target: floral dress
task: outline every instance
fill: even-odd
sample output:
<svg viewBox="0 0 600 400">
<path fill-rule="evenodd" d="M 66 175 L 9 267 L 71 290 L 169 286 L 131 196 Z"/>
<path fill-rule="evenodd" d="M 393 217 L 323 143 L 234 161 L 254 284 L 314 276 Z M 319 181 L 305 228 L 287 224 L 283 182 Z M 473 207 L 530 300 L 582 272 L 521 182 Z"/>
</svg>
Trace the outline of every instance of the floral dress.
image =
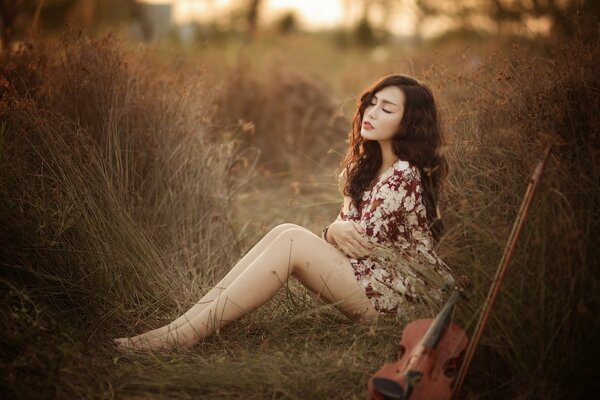
<svg viewBox="0 0 600 400">
<path fill-rule="evenodd" d="M 346 199 L 337 220 L 350 220 L 358 222 L 364 229 L 369 241 L 375 245 L 376 249 L 369 257 L 354 258 L 346 254 L 355 272 L 355 276 L 376 309 L 381 312 L 395 314 L 401 311 L 406 311 L 418 303 L 429 302 L 441 304 L 441 289 L 447 284 L 453 284 L 454 280 L 450 269 L 434 252 L 432 235 L 427 222 L 426 212 L 422 199 L 422 190 L 420 172 L 415 166 L 406 161 L 398 160 L 380 176 L 370 190 L 365 190 L 358 209 Z"/>
</svg>

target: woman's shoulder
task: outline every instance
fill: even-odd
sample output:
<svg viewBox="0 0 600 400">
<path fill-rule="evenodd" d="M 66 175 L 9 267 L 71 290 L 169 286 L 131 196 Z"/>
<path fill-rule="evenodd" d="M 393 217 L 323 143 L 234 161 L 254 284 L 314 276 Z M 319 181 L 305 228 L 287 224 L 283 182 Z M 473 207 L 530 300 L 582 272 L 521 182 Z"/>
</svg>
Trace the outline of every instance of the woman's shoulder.
<svg viewBox="0 0 600 400">
<path fill-rule="evenodd" d="M 382 179 L 381 188 L 385 194 L 386 192 L 391 190 L 390 194 L 397 192 L 403 196 L 407 193 L 417 190 L 421 183 L 421 179 L 419 169 L 413 164 L 407 161 L 399 160 L 393 165 L 391 173 L 384 179 Z"/>
<path fill-rule="evenodd" d="M 409 181 L 416 180 L 420 180 L 420 173 L 418 167 L 414 164 L 408 161 L 402 160 L 399 159 L 393 166 L 393 172 L 390 177 L 391 179 L 396 181 L 401 180 Z"/>
</svg>

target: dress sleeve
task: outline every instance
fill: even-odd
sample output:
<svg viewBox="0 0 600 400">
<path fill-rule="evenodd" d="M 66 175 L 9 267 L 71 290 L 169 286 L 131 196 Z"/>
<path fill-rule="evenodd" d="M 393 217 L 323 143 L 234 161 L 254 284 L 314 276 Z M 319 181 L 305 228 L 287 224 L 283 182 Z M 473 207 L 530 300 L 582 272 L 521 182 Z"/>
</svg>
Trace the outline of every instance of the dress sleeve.
<svg viewBox="0 0 600 400">
<path fill-rule="evenodd" d="M 407 244 L 414 240 L 420 241 L 430 235 L 425 210 L 421 198 L 422 192 L 419 173 L 413 167 L 404 169 L 394 169 L 391 175 L 380 184 L 373 193 L 368 206 L 362 214 L 361 222 L 365 228 L 367 235 L 372 237 L 381 243 L 392 241 L 404 237 L 403 242 Z"/>
</svg>

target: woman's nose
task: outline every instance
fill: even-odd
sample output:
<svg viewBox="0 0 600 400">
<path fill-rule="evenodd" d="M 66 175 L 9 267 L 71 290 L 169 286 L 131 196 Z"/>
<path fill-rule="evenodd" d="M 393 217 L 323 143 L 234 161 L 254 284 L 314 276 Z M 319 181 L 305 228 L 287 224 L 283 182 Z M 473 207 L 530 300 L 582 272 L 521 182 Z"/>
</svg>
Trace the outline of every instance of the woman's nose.
<svg viewBox="0 0 600 400">
<path fill-rule="evenodd" d="M 368 118 L 375 119 L 376 117 L 376 107 L 374 107 L 370 109 L 367 114 L 370 117 Z"/>
</svg>

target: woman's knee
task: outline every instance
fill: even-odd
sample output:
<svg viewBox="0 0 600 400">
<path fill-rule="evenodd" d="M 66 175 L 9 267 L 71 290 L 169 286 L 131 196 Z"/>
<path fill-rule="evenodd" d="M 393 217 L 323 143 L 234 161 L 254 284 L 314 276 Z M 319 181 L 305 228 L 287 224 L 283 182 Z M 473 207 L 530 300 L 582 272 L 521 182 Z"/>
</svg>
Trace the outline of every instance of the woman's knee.
<svg viewBox="0 0 600 400">
<path fill-rule="evenodd" d="M 287 226 L 287 228 L 280 231 L 276 239 L 276 240 L 285 241 L 291 240 L 294 241 L 298 241 L 302 240 L 303 242 L 310 241 L 316 239 L 320 239 L 314 233 L 303 227 L 298 225 L 292 224 L 281 224 Z"/>
<path fill-rule="evenodd" d="M 291 223 L 284 223 L 276 226 L 271 229 L 269 233 L 275 234 L 277 235 L 289 229 L 301 228 L 299 227 L 301 226 Z"/>
<path fill-rule="evenodd" d="M 291 228 L 284 231 L 277 236 L 274 241 L 275 245 L 289 250 L 289 257 L 294 266 L 300 268 L 300 270 L 304 269 L 310 265 L 315 265 L 317 259 L 323 259 L 323 257 L 332 257 L 331 250 L 332 248 L 319 237 L 307 229 L 302 227 Z M 331 258 L 331 262 L 326 265 L 336 265 L 342 260 L 336 260 L 335 258 Z M 311 267 L 309 272 L 313 273 L 322 269 Z M 347 259 L 343 258 L 342 259 L 347 262 Z"/>
<path fill-rule="evenodd" d="M 312 233 L 307 229 L 299 225 L 291 223 L 283 223 L 271 229 L 272 230 L 268 233 L 280 238 L 280 236 L 285 233 L 287 237 L 288 236 L 296 236 L 308 233 Z"/>
</svg>

